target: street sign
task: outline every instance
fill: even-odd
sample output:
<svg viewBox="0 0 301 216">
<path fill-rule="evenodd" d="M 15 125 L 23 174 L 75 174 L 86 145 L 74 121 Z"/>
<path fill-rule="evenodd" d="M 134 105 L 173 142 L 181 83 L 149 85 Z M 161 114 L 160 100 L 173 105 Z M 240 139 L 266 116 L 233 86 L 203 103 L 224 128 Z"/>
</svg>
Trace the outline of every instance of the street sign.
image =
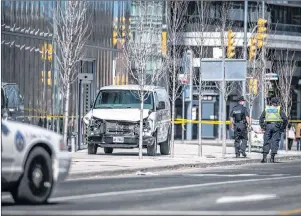
<svg viewBox="0 0 301 216">
<path fill-rule="evenodd" d="M 78 79 L 84 81 L 92 81 L 93 79 L 93 74 L 91 73 L 79 73 L 78 75 Z"/>
<path fill-rule="evenodd" d="M 92 81 L 88 80 L 82 80 L 81 83 L 84 84 L 91 84 Z"/>
<path fill-rule="evenodd" d="M 240 59 L 225 59 L 225 67 L 223 71 L 222 63 L 222 59 L 202 59 L 201 62 L 201 68 L 202 80 L 205 81 L 222 81 L 223 79 L 224 73 L 225 71 L 225 80 L 228 81 L 242 81 L 246 80 L 247 68 L 247 64 L 246 60 Z"/>
<path fill-rule="evenodd" d="M 271 80 L 269 81 L 274 80 L 278 80 L 278 74 L 274 73 L 267 73 L 265 76 L 265 80 Z"/>
</svg>

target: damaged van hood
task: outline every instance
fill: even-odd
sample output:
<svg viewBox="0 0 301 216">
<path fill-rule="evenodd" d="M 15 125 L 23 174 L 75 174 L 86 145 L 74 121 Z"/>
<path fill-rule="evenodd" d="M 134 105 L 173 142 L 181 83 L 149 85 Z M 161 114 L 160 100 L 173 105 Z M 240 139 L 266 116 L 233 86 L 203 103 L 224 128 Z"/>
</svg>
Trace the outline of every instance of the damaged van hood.
<svg viewBox="0 0 301 216">
<path fill-rule="evenodd" d="M 140 110 L 138 109 L 96 109 L 89 111 L 89 112 L 84 118 L 85 123 L 88 124 L 90 119 L 93 117 L 106 120 L 112 120 L 125 121 L 129 121 L 136 122 L 140 120 Z M 148 115 L 149 109 L 144 109 L 143 112 L 143 119 L 148 117 Z"/>
</svg>

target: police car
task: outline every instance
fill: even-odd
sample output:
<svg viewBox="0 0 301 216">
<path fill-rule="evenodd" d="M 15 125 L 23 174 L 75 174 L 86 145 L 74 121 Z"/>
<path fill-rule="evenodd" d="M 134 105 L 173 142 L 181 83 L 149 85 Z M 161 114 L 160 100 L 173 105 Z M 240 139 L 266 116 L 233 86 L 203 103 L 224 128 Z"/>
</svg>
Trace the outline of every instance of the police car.
<svg viewBox="0 0 301 216">
<path fill-rule="evenodd" d="M 2 188 L 2 192 L 10 192 L 16 203 L 25 203 L 38 204 L 45 203 L 50 196 L 55 186 L 67 177 L 70 168 L 71 160 L 71 156 L 67 149 L 62 136 L 53 132 L 44 129 L 39 127 L 14 121 L 6 120 L 2 119 L 1 128 L 2 174 L 1 172 Z"/>
</svg>

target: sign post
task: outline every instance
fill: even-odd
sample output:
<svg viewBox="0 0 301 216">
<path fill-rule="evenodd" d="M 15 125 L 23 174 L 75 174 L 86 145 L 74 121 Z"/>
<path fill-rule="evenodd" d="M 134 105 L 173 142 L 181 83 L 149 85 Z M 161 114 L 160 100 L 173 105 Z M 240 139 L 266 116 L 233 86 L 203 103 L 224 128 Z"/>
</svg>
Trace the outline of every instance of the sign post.
<svg viewBox="0 0 301 216">
<path fill-rule="evenodd" d="M 81 120 L 81 100 L 82 88 L 82 84 L 90 84 L 92 82 L 93 78 L 93 74 L 91 73 L 79 73 L 78 76 L 78 115 L 77 119 L 78 125 L 77 123 L 78 129 L 77 127 L 78 135 L 78 149 L 82 149 L 80 148 L 81 146 L 82 136 L 82 132 L 81 127 L 82 129 Z"/>
</svg>

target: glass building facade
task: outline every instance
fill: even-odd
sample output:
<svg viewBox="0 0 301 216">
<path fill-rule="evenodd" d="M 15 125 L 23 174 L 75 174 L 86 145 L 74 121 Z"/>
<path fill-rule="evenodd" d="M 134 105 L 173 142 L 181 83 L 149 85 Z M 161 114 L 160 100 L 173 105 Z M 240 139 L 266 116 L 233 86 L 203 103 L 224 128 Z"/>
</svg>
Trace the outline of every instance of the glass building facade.
<svg viewBox="0 0 301 216">
<path fill-rule="evenodd" d="M 58 1 L 1 1 L 1 50 L 2 54 L 1 65 L 1 78 L 2 82 L 15 83 L 19 86 L 21 95 L 24 97 L 24 105 L 25 115 L 30 117 L 30 121 L 35 124 L 38 123 L 40 115 L 62 115 L 63 105 L 63 99 L 59 89 L 59 76 L 56 70 L 56 65 L 55 58 L 50 55 L 43 55 L 43 51 L 47 49 L 49 53 L 54 47 L 52 23 L 53 19 L 52 14 L 53 9 L 57 6 Z M 80 72 L 86 72 L 93 73 L 94 79 L 90 89 L 93 94 L 102 86 L 112 84 L 116 66 L 116 60 L 121 56 L 121 51 L 118 47 L 113 45 L 113 28 L 114 18 L 121 22 L 120 17 L 129 16 L 130 10 L 130 1 L 88 1 L 89 7 L 88 12 L 91 16 L 91 34 L 88 42 L 85 47 L 87 51 L 86 59 L 81 64 L 81 68 Z M 76 81 L 71 88 L 71 100 L 70 105 L 71 111 L 70 116 L 76 115 L 76 111 L 78 96 L 78 86 Z"/>
</svg>

